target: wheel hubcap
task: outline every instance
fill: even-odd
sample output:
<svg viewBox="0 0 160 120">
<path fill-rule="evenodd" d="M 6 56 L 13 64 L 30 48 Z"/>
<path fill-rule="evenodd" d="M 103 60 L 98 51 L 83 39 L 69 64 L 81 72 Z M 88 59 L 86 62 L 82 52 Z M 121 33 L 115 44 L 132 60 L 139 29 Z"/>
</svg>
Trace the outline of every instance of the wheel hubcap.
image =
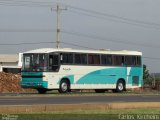
<svg viewBox="0 0 160 120">
<path fill-rule="evenodd" d="M 63 91 L 65 91 L 69 88 L 67 88 L 67 84 L 66 83 L 62 83 L 61 87 Z"/>
<path fill-rule="evenodd" d="M 119 83 L 118 86 L 118 88 L 121 92 L 123 89 L 123 83 Z"/>
</svg>

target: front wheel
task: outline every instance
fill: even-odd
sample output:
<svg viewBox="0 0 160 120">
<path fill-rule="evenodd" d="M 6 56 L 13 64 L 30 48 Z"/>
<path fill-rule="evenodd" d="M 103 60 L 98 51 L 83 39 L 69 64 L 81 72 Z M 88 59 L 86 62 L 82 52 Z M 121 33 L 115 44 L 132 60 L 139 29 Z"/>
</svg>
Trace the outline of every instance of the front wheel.
<svg viewBox="0 0 160 120">
<path fill-rule="evenodd" d="M 58 91 L 61 93 L 66 93 L 70 91 L 70 85 L 68 81 L 67 80 L 63 80 L 60 82 L 60 86 Z"/>
</svg>

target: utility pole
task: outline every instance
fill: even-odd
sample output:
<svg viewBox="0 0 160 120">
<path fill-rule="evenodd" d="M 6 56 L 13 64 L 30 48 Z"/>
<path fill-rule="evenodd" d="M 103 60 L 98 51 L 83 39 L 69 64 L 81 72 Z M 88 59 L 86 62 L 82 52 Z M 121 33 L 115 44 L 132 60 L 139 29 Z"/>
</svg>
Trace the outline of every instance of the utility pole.
<svg viewBox="0 0 160 120">
<path fill-rule="evenodd" d="M 60 47 L 60 31 L 61 33 L 60 26 L 60 12 L 63 10 L 67 10 L 67 8 L 62 9 L 64 8 L 60 8 L 59 4 L 57 1 L 56 9 L 50 9 L 56 11 L 57 13 L 57 22 L 56 20 L 57 24 L 56 37 L 56 48 L 59 49 Z"/>
<path fill-rule="evenodd" d="M 57 49 L 60 47 L 59 43 L 60 45 L 60 20 L 59 22 L 60 18 L 59 20 L 60 10 L 58 2 L 57 5 L 57 42 L 56 40 L 57 46 L 56 44 Z"/>
</svg>

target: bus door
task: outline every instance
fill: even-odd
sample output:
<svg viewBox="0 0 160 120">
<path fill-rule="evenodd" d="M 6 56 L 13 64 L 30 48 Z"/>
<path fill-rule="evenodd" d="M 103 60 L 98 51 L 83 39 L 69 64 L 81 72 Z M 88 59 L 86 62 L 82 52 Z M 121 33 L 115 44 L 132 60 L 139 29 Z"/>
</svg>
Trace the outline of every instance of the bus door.
<svg viewBox="0 0 160 120">
<path fill-rule="evenodd" d="M 53 53 L 55 54 L 50 54 L 49 57 L 49 71 L 58 72 L 59 70 L 60 65 L 59 54 L 57 53 Z"/>
</svg>

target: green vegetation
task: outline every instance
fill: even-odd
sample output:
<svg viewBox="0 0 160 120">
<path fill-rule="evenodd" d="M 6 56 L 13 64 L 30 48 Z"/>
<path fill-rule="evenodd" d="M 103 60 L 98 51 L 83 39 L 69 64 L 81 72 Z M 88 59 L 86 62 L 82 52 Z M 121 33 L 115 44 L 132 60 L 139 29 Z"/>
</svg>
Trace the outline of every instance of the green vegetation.
<svg viewBox="0 0 160 120">
<path fill-rule="evenodd" d="M 151 87 L 155 89 L 160 90 L 160 77 L 157 76 L 156 78 L 155 74 L 149 74 L 149 70 L 148 70 L 146 65 L 143 65 L 143 74 L 144 86 L 146 86 Z"/>
<path fill-rule="evenodd" d="M 144 63 L 143 68 L 143 75 L 144 85 L 151 85 L 152 84 L 152 80 L 149 74 L 149 70 L 148 70 L 146 65 Z"/>
<path fill-rule="evenodd" d="M 134 118 L 134 120 L 139 119 L 136 117 L 147 115 L 158 117 L 160 118 L 160 109 L 121 109 L 117 110 L 83 110 L 71 111 L 47 112 L 41 113 L 23 114 L 9 115 L 9 116 L 18 117 L 17 120 L 120 120 L 123 116 L 123 120 L 127 120 L 127 116 L 130 117 Z M 7 115 L 1 115 L 1 118 L 6 117 L 7 117 Z"/>
<path fill-rule="evenodd" d="M 143 79 L 148 79 L 149 77 L 149 70 L 148 70 L 146 65 L 144 63 L 143 68 Z"/>
</svg>

